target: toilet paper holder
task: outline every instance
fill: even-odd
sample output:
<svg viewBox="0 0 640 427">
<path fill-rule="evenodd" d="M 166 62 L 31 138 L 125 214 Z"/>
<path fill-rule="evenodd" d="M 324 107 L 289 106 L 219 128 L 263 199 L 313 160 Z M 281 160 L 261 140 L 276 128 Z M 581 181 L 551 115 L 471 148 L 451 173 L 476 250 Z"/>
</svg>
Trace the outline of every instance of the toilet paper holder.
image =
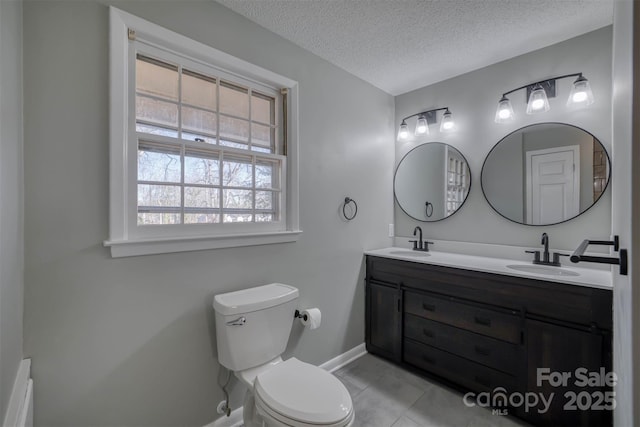
<svg viewBox="0 0 640 427">
<path fill-rule="evenodd" d="M 305 321 L 309 320 L 308 319 L 306 314 L 303 315 L 299 310 L 295 310 L 294 317 L 295 318 L 301 318 Z"/>
</svg>

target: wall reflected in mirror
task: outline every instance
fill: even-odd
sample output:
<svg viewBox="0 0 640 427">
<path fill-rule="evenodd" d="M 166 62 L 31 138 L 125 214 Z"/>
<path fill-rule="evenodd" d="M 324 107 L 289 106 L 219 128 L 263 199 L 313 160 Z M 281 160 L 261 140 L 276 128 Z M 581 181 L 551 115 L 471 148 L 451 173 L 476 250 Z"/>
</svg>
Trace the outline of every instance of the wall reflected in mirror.
<svg viewBox="0 0 640 427">
<path fill-rule="evenodd" d="M 420 145 L 413 149 L 404 156 L 397 167 L 394 179 L 394 196 L 401 209 L 408 215 L 417 220 L 425 222 L 439 221 L 452 215 L 461 208 L 467 198 L 471 183 L 470 170 L 467 162 L 463 155 L 456 149 L 448 144 L 437 142 L 432 142 Z"/>
<path fill-rule="evenodd" d="M 494 210 L 509 220 L 526 225 L 549 225 L 564 222 L 576 217 L 594 205 L 604 192 L 609 182 L 610 170 L 610 161 L 607 153 L 600 141 L 587 131 L 571 125 L 559 123 L 541 123 L 522 128 L 508 135 L 495 145 L 485 160 L 481 175 L 481 184 L 485 197 Z"/>
</svg>

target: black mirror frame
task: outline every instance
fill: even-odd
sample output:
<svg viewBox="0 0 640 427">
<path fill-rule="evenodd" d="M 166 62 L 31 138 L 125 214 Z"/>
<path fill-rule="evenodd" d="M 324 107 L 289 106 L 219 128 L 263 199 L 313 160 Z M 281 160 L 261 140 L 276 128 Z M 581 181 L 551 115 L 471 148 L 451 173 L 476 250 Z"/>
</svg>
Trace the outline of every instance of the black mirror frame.
<svg viewBox="0 0 640 427">
<path fill-rule="evenodd" d="M 404 155 L 396 167 L 394 172 L 393 187 L 394 201 L 406 215 L 415 220 L 425 223 L 433 223 L 445 220 L 451 217 L 461 210 L 468 199 L 471 192 L 473 180 L 469 163 L 467 159 L 458 148 L 446 143 L 435 141 L 431 141 L 420 144 L 413 148 Z M 395 187 L 397 171 L 405 158 L 415 150 L 427 144 L 437 144 L 446 145 L 455 149 L 465 161 L 469 172 L 468 176 L 469 178 L 469 187 L 465 198 L 459 207 L 451 214 L 442 218 L 430 221 L 416 218 L 414 217 L 405 210 L 397 199 Z"/>
<path fill-rule="evenodd" d="M 582 215 L 591 209 L 602 197 L 609 187 L 611 179 L 611 168 L 612 168 L 610 156 L 606 148 L 596 136 L 582 128 L 581 127 L 561 122 L 540 122 L 521 127 L 509 133 L 499 140 L 486 155 L 482 167 L 480 177 L 480 185 L 485 199 L 491 208 L 502 217 L 514 223 L 532 227 L 545 227 L 564 223 L 572 220 Z M 545 124 L 555 124 L 573 127 L 580 130 L 592 136 L 602 147 L 606 155 L 608 168 L 608 171 L 606 184 L 599 197 L 586 209 L 575 216 L 566 220 L 548 224 L 528 224 L 521 222 L 519 222 L 505 216 L 494 207 L 489 200 L 485 191 L 482 178 L 488 158 L 501 142 L 513 134 L 527 128 Z"/>
</svg>

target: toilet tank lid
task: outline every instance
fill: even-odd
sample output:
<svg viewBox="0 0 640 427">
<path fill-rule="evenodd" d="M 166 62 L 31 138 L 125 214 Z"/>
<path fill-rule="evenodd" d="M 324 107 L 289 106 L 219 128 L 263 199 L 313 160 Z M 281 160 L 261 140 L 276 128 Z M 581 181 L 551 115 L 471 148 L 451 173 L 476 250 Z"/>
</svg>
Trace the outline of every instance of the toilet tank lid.
<svg viewBox="0 0 640 427">
<path fill-rule="evenodd" d="M 283 304 L 299 297 L 298 289 L 289 285 L 277 283 L 270 284 L 217 295 L 214 298 L 213 305 L 215 312 L 224 315 L 232 315 L 256 311 Z"/>
</svg>

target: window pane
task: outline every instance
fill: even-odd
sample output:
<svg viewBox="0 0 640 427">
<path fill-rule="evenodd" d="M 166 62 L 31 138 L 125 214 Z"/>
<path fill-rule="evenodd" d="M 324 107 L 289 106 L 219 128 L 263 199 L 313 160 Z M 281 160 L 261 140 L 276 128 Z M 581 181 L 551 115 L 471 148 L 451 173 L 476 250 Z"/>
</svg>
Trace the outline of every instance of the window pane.
<svg viewBox="0 0 640 427">
<path fill-rule="evenodd" d="M 219 162 L 217 158 L 201 156 L 194 153 L 188 152 L 184 159 L 185 169 L 185 183 L 193 184 L 214 185 L 219 185 Z"/>
<path fill-rule="evenodd" d="M 248 141 L 249 133 L 249 122 L 245 120 L 237 119 L 221 115 L 220 118 L 220 138 L 229 138 L 238 140 L 243 141 Z"/>
<path fill-rule="evenodd" d="M 138 225 L 149 225 L 172 224 L 180 224 L 180 214 L 174 213 L 148 213 L 138 212 Z"/>
<path fill-rule="evenodd" d="M 256 188 L 278 188 L 277 182 L 277 178 L 276 174 L 278 169 L 276 163 L 268 162 L 260 162 L 256 164 L 255 174 Z"/>
<path fill-rule="evenodd" d="M 184 214 L 185 224 L 213 223 L 220 223 L 220 214 L 210 214 L 198 213 L 196 214 Z"/>
<path fill-rule="evenodd" d="M 158 61 L 138 55 L 136 63 L 136 90 L 140 93 L 166 98 L 177 101 L 179 88 L 177 67 L 163 62 Z"/>
<path fill-rule="evenodd" d="M 219 208 L 219 192 L 218 188 L 202 187 L 185 187 L 185 207 L 210 208 Z"/>
<path fill-rule="evenodd" d="M 253 214 L 248 213 L 238 214 L 227 214 L 229 213 L 223 215 L 224 219 L 223 222 L 227 223 L 232 222 L 252 222 L 253 220 Z"/>
<path fill-rule="evenodd" d="M 183 69 L 182 84 L 182 102 L 193 105 L 212 110 L 216 110 L 216 86 L 215 79 L 209 78 Z"/>
<path fill-rule="evenodd" d="M 248 148 L 248 144 L 246 143 L 241 143 L 230 141 L 224 140 L 220 140 L 220 145 L 223 146 L 237 148 L 246 150 Z"/>
<path fill-rule="evenodd" d="M 178 131 L 173 129 L 164 128 L 162 127 L 144 124 L 136 123 L 136 131 L 139 132 L 151 134 L 177 138 L 178 136 Z"/>
<path fill-rule="evenodd" d="M 257 213 L 256 216 L 256 222 L 270 222 L 274 221 L 274 216 L 273 214 Z"/>
<path fill-rule="evenodd" d="M 197 132 L 203 132 L 212 135 L 216 135 L 216 114 L 207 111 L 189 107 L 182 106 L 182 122 L 183 128 Z"/>
<path fill-rule="evenodd" d="M 252 144 L 255 145 L 270 147 L 272 146 L 272 127 L 268 126 L 252 123 Z"/>
<path fill-rule="evenodd" d="M 255 93 L 252 93 L 251 104 L 252 121 L 256 121 L 267 124 L 274 124 L 275 119 L 274 110 L 274 106 L 275 102 L 273 98 L 267 97 L 263 95 Z"/>
<path fill-rule="evenodd" d="M 264 153 L 271 153 L 272 151 L 272 149 L 258 146 L 252 146 L 251 149 L 251 151 L 259 152 Z"/>
<path fill-rule="evenodd" d="M 182 131 L 182 138 L 186 140 L 205 143 L 212 144 L 216 144 L 216 138 L 211 136 L 209 136 L 202 134 L 198 134 L 186 132 Z"/>
<path fill-rule="evenodd" d="M 242 159 L 225 159 L 223 162 L 223 186 L 244 187 L 251 187 L 253 182 L 252 169 L 252 165 L 249 159 L 246 160 Z"/>
<path fill-rule="evenodd" d="M 256 210 L 273 210 L 276 205 L 275 201 L 276 193 L 269 191 L 256 191 Z"/>
<path fill-rule="evenodd" d="M 158 185 L 138 184 L 138 206 L 140 207 L 145 206 L 154 207 L 180 207 L 181 203 L 180 190 L 180 186 L 166 185 Z"/>
<path fill-rule="evenodd" d="M 253 191 L 249 190 L 227 189 L 223 189 L 224 205 L 224 209 L 252 209 L 253 205 Z"/>
<path fill-rule="evenodd" d="M 220 82 L 219 92 L 220 90 L 220 111 L 234 116 L 245 118 L 249 118 L 249 97 L 248 90 L 225 82 Z"/>
<path fill-rule="evenodd" d="M 178 124 L 178 105 L 142 96 L 136 96 L 136 117 L 137 119 L 151 122 L 155 124 L 164 125 L 168 125 L 176 128 Z"/>
<path fill-rule="evenodd" d="M 180 182 L 181 178 L 181 168 L 180 155 L 179 151 L 172 151 L 165 149 L 140 144 L 138 152 L 138 181 Z"/>
</svg>

